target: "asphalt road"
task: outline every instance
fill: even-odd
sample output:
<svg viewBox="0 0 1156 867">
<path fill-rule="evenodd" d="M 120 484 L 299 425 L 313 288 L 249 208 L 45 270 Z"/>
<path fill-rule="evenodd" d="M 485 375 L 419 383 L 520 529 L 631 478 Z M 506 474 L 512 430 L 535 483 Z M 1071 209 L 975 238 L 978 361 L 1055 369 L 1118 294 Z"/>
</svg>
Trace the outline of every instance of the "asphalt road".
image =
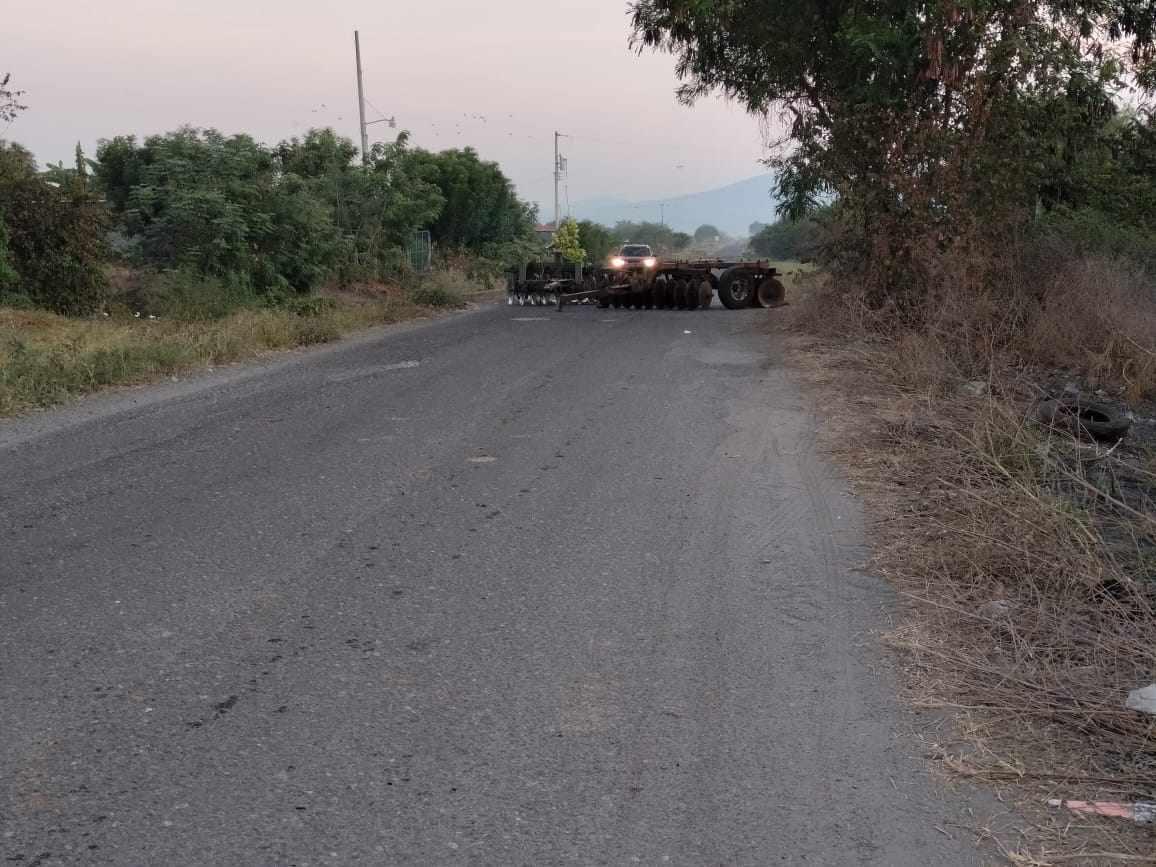
<svg viewBox="0 0 1156 867">
<path fill-rule="evenodd" d="M 762 312 L 500 308 L 389 331 L 273 363 L 88 401 L 65 411 L 0 425 L 0 855 L 12 864 L 225 865 L 406 864 L 941 865 L 978 864 L 963 793 L 946 794 L 929 776 L 876 636 L 893 602 L 881 580 L 854 568 L 863 561 L 860 509 L 815 448 L 816 423 L 780 363 Z"/>
</svg>

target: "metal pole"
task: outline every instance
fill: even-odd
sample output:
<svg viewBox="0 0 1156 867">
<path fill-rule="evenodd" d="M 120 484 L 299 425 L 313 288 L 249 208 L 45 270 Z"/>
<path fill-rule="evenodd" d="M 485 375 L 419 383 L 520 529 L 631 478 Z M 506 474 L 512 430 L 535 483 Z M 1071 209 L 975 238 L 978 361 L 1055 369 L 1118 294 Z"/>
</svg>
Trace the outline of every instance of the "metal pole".
<svg viewBox="0 0 1156 867">
<path fill-rule="evenodd" d="M 555 130 L 554 137 L 554 226 L 555 232 L 559 227 L 559 191 L 560 169 L 559 138 L 559 133 Z"/>
<path fill-rule="evenodd" d="M 359 124 L 363 165 L 369 166 L 369 159 L 368 138 L 365 114 L 365 104 L 359 36 L 359 32 L 355 30 L 355 45 L 357 80 L 359 107 Z"/>
</svg>

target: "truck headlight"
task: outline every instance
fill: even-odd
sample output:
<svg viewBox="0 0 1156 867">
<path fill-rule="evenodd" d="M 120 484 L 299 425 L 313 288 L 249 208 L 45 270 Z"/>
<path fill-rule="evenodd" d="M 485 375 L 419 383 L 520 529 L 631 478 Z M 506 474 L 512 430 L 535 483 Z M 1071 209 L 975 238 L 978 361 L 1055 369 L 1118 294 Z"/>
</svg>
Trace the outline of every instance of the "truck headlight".
<svg viewBox="0 0 1156 867">
<path fill-rule="evenodd" d="M 610 264 L 612 268 L 620 268 L 624 267 L 625 263 L 625 259 L 619 256 L 615 256 L 610 260 Z"/>
<path fill-rule="evenodd" d="M 652 268 L 656 267 L 657 263 L 657 259 L 654 257 L 648 257 L 643 260 L 643 264 L 645 268 Z"/>
</svg>

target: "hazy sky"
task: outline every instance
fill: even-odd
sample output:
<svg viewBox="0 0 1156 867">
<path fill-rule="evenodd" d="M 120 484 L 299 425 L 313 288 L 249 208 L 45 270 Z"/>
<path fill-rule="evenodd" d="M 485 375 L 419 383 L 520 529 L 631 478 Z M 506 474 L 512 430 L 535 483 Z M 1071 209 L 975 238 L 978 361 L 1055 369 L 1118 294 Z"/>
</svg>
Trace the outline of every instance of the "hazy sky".
<svg viewBox="0 0 1156 867">
<path fill-rule="evenodd" d="M 190 124 L 249 134 L 270 143 L 317 126 L 331 125 L 357 141 L 357 119 L 352 30 L 361 29 L 367 99 L 411 133 L 416 144 L 433 149 L 472 145 L 486 158 L 498 161 L 526 198 L 539 202 L 545 219 L 552 211 L 552 131 L 571 133 L 562 148 L 569 159 L 568 193 L 572 201 L 611 196 L 633 199 L 672 196 L 714 187 L 759 173 L 763 146 L 757 123 L 737 107 L 712 98 L 689 110 L 676 102 L 672 58 L 630 53 L 625 0 L 344 0 L 340 3 L 311 0 L 4 0 L 4 31 L 0 33 L 0 72 L 10 71 L 30 108 L 0 134 L 30 148 L 41 161 L 71 160 L 76 140 L 90 150 L 98 138 L 126 133 L 147 134 Z M 370 127 L 371 140 L 394 134 L 383 123 Z"/>
</svg>

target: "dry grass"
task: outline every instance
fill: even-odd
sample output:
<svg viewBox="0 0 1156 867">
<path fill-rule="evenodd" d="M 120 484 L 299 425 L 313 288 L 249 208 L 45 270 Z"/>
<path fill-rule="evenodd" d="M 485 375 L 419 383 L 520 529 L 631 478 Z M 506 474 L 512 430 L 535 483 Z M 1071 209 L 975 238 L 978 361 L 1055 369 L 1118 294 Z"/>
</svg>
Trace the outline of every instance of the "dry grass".
<svg viewBox="0 0 1156 867">
<path fill-rule="evenodd" d="M 153 320 L 124 317 L 72 319 L 41 311 L 0 309 L 0 417 L 53 405 L 112 385 L 142 383 L 189 370 L 239 361 L 265 353 L 333 341 L 349 331 L 420 316 L 425 309 L 396 295 L 367 290 L 361 293 L 330 293 L 334 303 L 321 305 L 310 316 L 287 310 L 246 309 L 219 319 L 199 321 Z"/>
<path fill-rule="evenodd" d="M 1049 799 L 1156 800 L 1156 718 L 1123 708 L 1127 691 L 1156 681 L 1156 463 L 1141 445 L 1110 448 L 1084 443 L 1035 423 L 1030 409 L 1039 392 L 1029 373 L 1057 363 L 1091 377 L 1116 394 L 1153 395 L 1149 361 L 1156 310 L 1142 282 L 1085 262 L 1082 281 L 1072 278 L 996 309 L 979 297 L 966 324 L 966 298 L 945 306 L 926 331 L 879 332 L 853 296 L 833 301 L 831 284 L 816 286 L 796 314 L 796 330 L 824 335 L 793 338 L 794 358 L 813 386 L 822 391 L 830 447 L 845 466 L 871 513 L 875 565 L 902 593 L 908 615 L 888 640 L 905 654 L 914 704 L 951 711 L 956 720 L 954 740 L 933 745 L 930 751 L 951 772 L 991 783 L 1036 807 Z M 1025 838 L 1001 841 L 1010 860 L 1025 864 L 1156 863 L 1154 831 L 1115 820 L 1092 820 L 1044 808 L 1027 811 Z M 981 372 L 991 391 L 979 397 L 961 394 L 958 383 Z M 1102 304 L 1089 301 L 1092 286 L 1099 287 Z M 832 305 L 841 311 L 833 328 Z"/>
</svg>

